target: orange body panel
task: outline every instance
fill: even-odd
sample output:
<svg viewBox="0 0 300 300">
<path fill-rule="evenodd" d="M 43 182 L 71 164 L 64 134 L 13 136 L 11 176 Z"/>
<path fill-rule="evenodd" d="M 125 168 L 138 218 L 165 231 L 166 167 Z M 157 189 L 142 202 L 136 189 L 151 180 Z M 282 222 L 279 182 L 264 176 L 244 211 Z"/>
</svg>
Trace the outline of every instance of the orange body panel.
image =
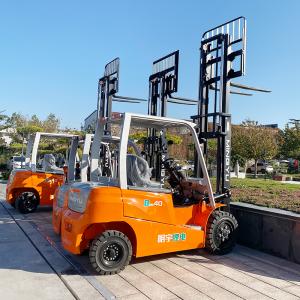
<svg viewBox="0 0 300 300">
<path fill-rule="evenodd" d="M 208 219 L 213 209 L 204 203 L 187 206 L 174 207 L 171 193 L 158 193 L 142 190 L 122 190 L 117 187 L 103 187 L 92 187 L 88 197 L 85 211 L 82 213 L 76 212 L 65 206 L 62 213 L 61 230 L 62 243 L 65 249 L 75 254 L 81 253 L 84 249 L 88 248 L 90 241 L 100 234 L 105 230 L 113 229 L 121 231 L 129 237 L 134 247 L 134 255 L 138 257 L 198 248 L 203 248 L 205 245 L 205 230 Z M 70 190 L 81 193 L 74 187 Z"/>
<path fill-rule="evenodd" d="M 52 218 L 52 222 L 53 228 L 56 234 L 60 234 L 61 224 L 62 208 L 57 205 L 57 199 L 58 189 L 57 189 L 54 195 L 53 203 Z"/>
<path fill-rule="evenodd" d="M 85 212 L 86 213 L 77 213 L 67 208 L 62 212 L 61 233 L 62 243 L 65 249 L 75 254 L 80 254 L 83 250 L 81 244 L 84 240 L 83 235 L 89 227 L 94 224 L 105 223 L 116 221 L 122 221 L 123 217 L 123 205 L 121 197 L 121 192 L 120 188 L 108 187 L 110 188 L 95 188 L 91 191 Z M 73 229 L 70 231 L 70 227 Z"/>
<path fill-rule="evenodd" d="M 57 174 L 41 172 L 34 172 L 30 170 L 25 170 L 22 169 L 18 170 L 12 170 L 9 180 L 7 184 L 6 195 L 6 200 L 11 204 L 13 204 L 16 198 L 17 194 L 21 191 L 29 190 L 34 191 L 38 194 L 40 200 L 39 205 L 43 206 L 52 205 L 53 200 L 55 191 L 58 186 L 62 185 L 64 178 L 64 174 Z"/>
<path fill-rule="evenodd" d="M 62 186 L 57 188 L 54 195 L 53 203 L 52 218 L 52 222 L 53 228 L 56 234 L 60 234 L 61 232 L 61 221 L 63 212 L 67 207 L 67 194 L 70 187 L 70 185 L 66 184 L 62 185 Z"/>
</svg>

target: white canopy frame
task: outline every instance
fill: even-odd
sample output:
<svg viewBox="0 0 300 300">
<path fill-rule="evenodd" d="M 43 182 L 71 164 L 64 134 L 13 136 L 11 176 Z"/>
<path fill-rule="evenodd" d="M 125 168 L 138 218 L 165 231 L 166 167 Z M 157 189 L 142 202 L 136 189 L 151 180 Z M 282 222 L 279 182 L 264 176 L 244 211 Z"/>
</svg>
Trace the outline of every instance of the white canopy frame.
<svg viewBox="0 0 300 300">
<path fill-rule="evenodd" d="M 198 161 L 199 167 L 202 171 L 203 177 L 202 182 L 207 188 L 210 206 L 215 208 L 215 201 L 213 192 L 207 169 L 201 148 L 195 128 L 197 125 L 191 122 L 183 120 L 170 118 L 145 115 L 129 113 L 125 113 L 119 115 L 112 118 L 103 118 L 97 123 L 98 132 L 101 133 L 99 141 L 101 144 L 101 137 L 103 134 L 104 124 L 107 122 L 120 124 L 122 128 L 121 131 L 121 135 L 119 157 L 119 171 L 118 175 L 119 181 L 119 185 L 121 189 L 127 189 L 127 151 L 130 127 L 133 126 L 148 128 L 154 128 L 161 130 L 166 128 L 177 127 L 181 127 L 188 128 L 192 134 L 193 140 L 198 157 Z"/>
<path fill-rule="evenodd" d="M 65 138 L 69 139 L 76 144 L 76 140 L 78 146 L 78 139 L 79 139 L 78 135 L 61 133 L 53 133 L 41 132 L 37 132 L 34 134 L 30 135 L 27 146 L 26 151 L 25 161 L 25 165 L 29 167 L 32 171 L 36 171 L 36 163 L 38 150 L 41 138 L 41 137 L 56 138 Z M 74 161 L 76 154 L 77 146 L 76 146 L 75 150 Z M 72 145 L 71 143 L 71 147 L 72 149 Z M 71 153 L 70 151 L 70 155 L 71 157 Z"/>
</svg>

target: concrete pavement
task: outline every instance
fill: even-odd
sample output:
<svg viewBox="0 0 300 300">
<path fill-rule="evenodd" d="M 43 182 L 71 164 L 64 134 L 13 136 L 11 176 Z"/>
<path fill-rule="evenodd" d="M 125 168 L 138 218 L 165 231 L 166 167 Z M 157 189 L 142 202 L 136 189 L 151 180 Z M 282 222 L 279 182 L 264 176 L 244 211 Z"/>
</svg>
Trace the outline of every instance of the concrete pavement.
<svg viewBox="0 0 300 300">
<path fill-rule="evenodd" d="M 74 299 L 74 297 L 55 273 L 53 269 L 49 266 L 16 223 L 6 212 L 2 205 L 0 205 L 0 296 L 1 299 L 26 299 L 30 300 L 37 299 Z"/>
</svg>

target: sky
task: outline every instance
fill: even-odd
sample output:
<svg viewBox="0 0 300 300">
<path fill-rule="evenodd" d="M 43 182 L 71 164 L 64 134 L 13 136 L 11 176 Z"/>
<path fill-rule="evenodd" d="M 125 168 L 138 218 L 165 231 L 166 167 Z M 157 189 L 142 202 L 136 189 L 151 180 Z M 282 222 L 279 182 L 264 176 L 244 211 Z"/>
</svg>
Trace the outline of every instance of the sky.
<svg viewBox="0 0 300 300">
<path fill-rule="evenodd" d="M 299 75 L 300 65 L 300 41 L 299 37 L 300 19 L 300 1 L 296 0 L 283 1 L 277 0 L 251 0 L 246 1 L 220 0 L 209 1 L 195 0 L 180 1 L 176 0 L 120 0 L 110 1 L 92 0 L 86 1 L 70 0 L 26 0 L 0 0 L 0 34 L 1 38 L 0 55 L 0 110 L 8 114 L 18 112 L 28 116 L 36 114 L 43 119 L 50 113 L 54 113 L 61 121 L 62 127 L 79 128 L 85 118 L 96 108 L 98 79 L 103 75 L 105 64 L 116 57 L 120 57 L 120 71 L 119 94 L 125 96 L 148 98 L 148 79 L 153 61 L 175 50 L 180 50 L 178 96 L 197 99 L 198 95 L 199 67 L 199 50 L 202 32 L 241 15 L 247 18 L 247 49 L 246 76 L 235 80 L 237 82 L 273 90 L 271 94 L 257 93 L 252 97 L 231 96 L 230 105 L 233 122 L 237 124 L 246 119 L 255 120 L 262 124 L 278 123 L 283 128 L 290 118 L 300 119 Z M 197 112 L 196 106 L 169 105 L 169 117 L 188 118 Z M 113 110 L 120 112 L 127 111 L 147 113 L 147 104 L 126 104 L 114 103 Z"/>
</svg>

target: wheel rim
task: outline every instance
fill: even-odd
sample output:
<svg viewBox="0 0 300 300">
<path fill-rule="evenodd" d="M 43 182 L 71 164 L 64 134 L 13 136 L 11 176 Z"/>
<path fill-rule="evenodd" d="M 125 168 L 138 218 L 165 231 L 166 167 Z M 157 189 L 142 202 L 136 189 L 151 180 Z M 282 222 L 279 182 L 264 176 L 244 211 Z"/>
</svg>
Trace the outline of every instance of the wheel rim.
<svg viewBox="0 0 300 300">
<path fill-rule="evenodd" d="M 105 244 L 101 250 L 100 255 L 100 259 L 102 263 L 106 266 L 111 268 L 117 266 L 121 261 L 124 255 L 124 250 L 122 245 L 114 241 L 115 242 L 110 242 Z"/>
<path fill-rule="evenodd" d="M 229 243 L 232 239 L 233 236 L 234 228 L 233 224 L 229 221 L 222 221 L 217 227 L 215 233 L 215 238 L 217 242 L 218 245 L 216 246 L 220 247 L 221 245 L 225 245 Z"/>
<path fill-rule="evenodd" d="M 26 211 L 31 211 L 35 209 L 36 205 L 36 197 L 34 193 L 32 192 L 27 192 L 22 194 L 23 206 Z"/>
</svg>

